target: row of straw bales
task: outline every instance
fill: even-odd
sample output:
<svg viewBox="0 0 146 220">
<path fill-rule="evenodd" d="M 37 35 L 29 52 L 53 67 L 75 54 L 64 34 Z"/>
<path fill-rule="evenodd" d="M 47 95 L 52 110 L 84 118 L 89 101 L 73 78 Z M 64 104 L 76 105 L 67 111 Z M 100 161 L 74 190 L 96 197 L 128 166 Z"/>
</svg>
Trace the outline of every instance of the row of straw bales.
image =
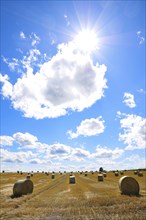
<svg viewBox="0 0 146 220">
<path fill-rule="evenodd" d="M 139 176 L 142 177 L 143 177 L 143 175 L 142 171 L 138 170 L 136 170 L 135 169 L 134 174 Z"/>
<path fill-rule="evenodd" d="M 128 195 L 139 195 L 140 188 L 139 184 L 135 178 L 128 176 L 124 176 L 119 179 L 119 188 L 121 192 L 121 194 Z M 13 189 L 13 195 L 14 197 L 18 197 L 20 196 L 29 194 L 33 192 L 33 183 L 30 179 L 31 176 L 29 175 L 27 175 L 27 178 L 23 180 L 19 180 L 14 184 Z M 105 176 L 103 175 L 107 173 L 100 173 L 97 175 L 99 183 L 100 182 L 103 182 Z M 69 184 L 75 184 L 76 182 L 75 176 L 74 175 L 70 175 L 69 178 Z M 56 178 L 55 177 L 55 173 L 52 173 L 52 179 Z"/>
</svg>

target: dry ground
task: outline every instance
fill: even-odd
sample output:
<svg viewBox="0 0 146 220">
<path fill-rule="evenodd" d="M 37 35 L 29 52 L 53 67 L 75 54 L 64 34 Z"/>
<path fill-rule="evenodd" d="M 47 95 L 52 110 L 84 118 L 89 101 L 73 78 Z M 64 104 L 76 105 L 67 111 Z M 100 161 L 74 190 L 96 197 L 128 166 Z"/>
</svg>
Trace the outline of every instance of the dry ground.
<svg viewBox="0 0 146 220">
<path fill-rule="evenodd" d="M 1 173 L 0 196 L 1 211 L 0 218 L 2 220 L 73 220 L 79 220 L 83 219 L 90 220 L 128 220 L 146 220 L 146 171 L 143 172 L 145 176 L 139 177 L 133 174 L 133 171 L 127 171 L 123 174 L 134 177 L 138 182 L 140 186 L 140 197 L 132 196 L 127 196 L 121 195 L 118 185 L 118 182 L 122 175 L 115 177 L 113 172 L 108 172 L 103 182 L 97 182 L 97 171 L 94 174 L 90 173 L 86 176 L 84 174 L 74 173 L 76 180 L 76 184 L 69 184 L 69 173 L 64 173 L 61 175 L 58 173 L 55 174 L 55 179 L 51 179 L 51 174 L 47 176 L 43 173 L 35 173 L 31 179 L 34 184 L 34 189 L 32 194 L 27 195 L 17 198 L 11 198 L 13 191 L 13 186 L 16 181 L 20 179 L 25 179 L 27 175 L 26 173 L 22 174 L 14 173 Z"/>
</svg>

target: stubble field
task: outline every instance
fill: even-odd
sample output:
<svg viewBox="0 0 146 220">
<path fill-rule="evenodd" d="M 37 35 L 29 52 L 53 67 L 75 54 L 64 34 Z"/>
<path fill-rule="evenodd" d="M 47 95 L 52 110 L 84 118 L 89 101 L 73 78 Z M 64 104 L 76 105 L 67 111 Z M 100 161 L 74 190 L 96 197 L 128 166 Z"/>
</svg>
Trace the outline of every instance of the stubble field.
<svg viewBox="0 0 146 220">
<path fill-rule="evenodd" d="M 51 174 L 47 175 L 44 173 L 34 173 L 31 179 L 34 185 L 33 193 L 16 198 L 12 198 L 13 190 L 13 186 L 16 181 L 21 179 L 25 179 L 28 173 L 19 174 L 21 173 L 1 173 L 0 180 L 1 180 L 0 189 L 0 202 L 1 210 L 0 219 L 3 220 L 71 220 L 79 220 L 83 219 L 90 220 L 104 220 L 108 219 L 113 220 L 146 220 L 146 171 L 143 171 L 143 178 L 133 174 L 133 171 L 127 171 L 123 173 L 125 175 L 133 177 L 138 181 L 140 188 L 140 196 L 131 196 L 121 195 L 118 185 L 119 180 L 123 175 L 115 176 L 113 172 L 107 172 L 107 177 L 104 178 L 103 182 L 98 182 L 97 176 L 98 172 L 91 173 L 90 171 L 85 177 L 85 173 L 80 174 L 79 172 L 73 174 L 76 179 L 76 184 L 69 184 L 70 173 L 55 173 L 55 178 L 51 179 Z"/>
</svg>

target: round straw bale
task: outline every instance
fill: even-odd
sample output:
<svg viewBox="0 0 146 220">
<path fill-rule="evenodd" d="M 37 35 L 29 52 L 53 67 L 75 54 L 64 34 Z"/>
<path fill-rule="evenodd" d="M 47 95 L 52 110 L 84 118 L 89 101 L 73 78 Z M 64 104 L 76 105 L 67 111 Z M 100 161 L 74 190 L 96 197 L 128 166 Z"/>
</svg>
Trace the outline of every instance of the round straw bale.
<svg viewBox="0 0 146 220">
<path fill-rule="evenodd" d="M 132 177 L 126 176 L 124 176 L 120 178 L 119 183 L 119 187 L 122 194 L 129 195 L 139 195 L 139 192 L 140 188 L 138 182 Z"/>
<path fill-rule="evenodd" d="M 116 170 L 115 175 L 115 176 L 119 176 L 119 174 Z"/>
<path fill-rule="evenodd" d="M 30 179 L 31 176 L 29 175 L 27 175 L 26 179 Z"/>
<path fill-rule="evenodd" d="M 137 169 L 136 171 L 135 169 L 134 174 L 137 175 L 138 173 Z"/>
<path fill-rule="evenodd" d="M 138 176 L 142 177 L 143 175 L 144 174 L 140 171 L 139 173 L 138 171 Z"/>
<path fill-rule="evenodd" d="M 105 173 L 102 174 L 104 175 L 102 176 L 107 177 L 107 174 Z"/>
<path fill-rule="evenodd" d="M 87 176 L 87 173 L 85 173 L 85 176 Z"/>
<path fill-rule="evenodd" d="M 53 172 L 52 177 L 53 180 L 55 178 L 55 174 Z"/>
<path fill-rule="evenodd" d="M 33 182 L 31 180 L 27 179 L 23 180 L 19 180 L 14 184 L 13 189 L 13 194 L 16 198 L 17 197 L 24 195 L 29 194 L 33 192 Z"/>
<path fill-rule="evenodd" d="M 123 175 L 124 173 L 124 171 L 120 171 L 120 174 Z"/>
<path fill-rule="evenodd" d="M 69 178 L 69 182 L 70 184 L 74 184 L 75 182 L 75 176 L 70 176 Z"/>
<path fill-rule="evenodd" d="M 98 181 L 103 181 L 103 174 L 98 174 Z"/>
</svg>

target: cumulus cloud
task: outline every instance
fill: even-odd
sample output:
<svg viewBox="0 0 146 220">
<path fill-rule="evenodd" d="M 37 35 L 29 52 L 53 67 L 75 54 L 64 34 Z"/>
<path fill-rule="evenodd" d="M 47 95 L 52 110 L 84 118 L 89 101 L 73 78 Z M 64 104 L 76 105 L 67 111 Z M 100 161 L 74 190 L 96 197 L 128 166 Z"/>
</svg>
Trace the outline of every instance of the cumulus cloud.
<svg viewBox="0 0 146 220">
<path fill-rule="evenodd" d="M 12 146 L 13 144 L 14 138 L 10 136 L 0 136 L 0 145 L 3 146 Z"/>
<path fill-rule="evenodd" d="M 136 104 L 134 100 L 134 95 L 130 93 L 125 92 L 123 98 L 124 98 L 123 103 L 130 108 L 132 108 L 136 107 Z"/>
<path fill-rule="evenodd" d="M 31 134 L 26 132 L 27 133 L 16 132 L 18 133 L 13 134 L 11 138 L 11 136 L 1 136 L 0 135 L 1 145 L 5 147 L 6 146 L 11 146 L 15 143 L 16 145 L 17 143 L 18 149 L 36 149 L 38 152 L 43 153 L 48 146 L 47 144 L 39 142 L 36 136 L 35 136 Z"/>
<path fill-rule="evenodd" d="M 143 149 L 145 148 L 146 140 L 146 119 L 140 116 L 132 114 L 123 114 L 119 112 L 118 111 L 118 115 L 123 118 L 120 121 L 121 128 L 123 129 L 123 133 L 119 133 L 119 139 L 120 141 L 124 141 L 124 143 L 126 146 L 125 150 Z"/>
<path fill-rule="evenodd" d="M 66 155 L 70 154 L 71 150 L 71 147 L 69 146 L 67 146 L 63 144 L 58 143 L 56 144 L 50 145 L 49 147 L 50 151 L 49 149 L 51 155 Z"/>
<path fill-rule="evenodd" d="M 58 45 L 58 50 L 56 54 L 49 61 L 45 62 L 38 63 L 38 57 L 41 57 L 40 51 L 36 48 L 31 49 L 27 55 L 19 62 L 21 67 L 23 68 L 23 73 L 21 77 L 17 78 L 17 81 L 13 84 L 7 79 L 3 80 L 2 93 L 3 96 L 10 99 L 12 103 L 13 108 L 22 112 L 23 112 L 24 116 L 30 118 L 42 119 L 45 118 L 53 118 L 68 114 L 69 110 L 76 111 L 81 111 L 93 105 L 97 100 L 101 99 L 104 95 L 104 89 L 107 88 L 107 81 L 105 77 L 105 73 L 107 69 L 105 65 L 94 64 L 92 59 L 91 54 L 85 53 L 77 48 L 76 44 L 73 41 L 66 44 L 62 44 Z M 34 71 L 34 67 L 37 68 L 37 72 Z M 34 35 L 37 42 L 37 37 Z M 36 45 L 37 43 L 33 44 Z"/>
<path fill-rule="evenodd" d="M 20 146 L 25 147 L 23 146 L 28 147 L 30 147 L 28 146 L 33 147 L 34 147 L 34 146 L 38 140 L 37 137 L 34 136 L 29 133 L 25 133 L 17 132 L 19 133 L 15 133 L 13 136 L 13 137 L 16 143 L 17 142 Z"/>
<path fill-rule="evenodd" d="M 4 97 L 9 98 L 10 98 L 12 94 L 13 88 L 12 84 L 8 81 L 9 79 L 8 75 L 4 75 L 4 77 L 1 73 L 0 76 L 0 82 L 4 83 L 3 84 L 1 91 L 1 93 L 2 93 Z"/>
<path fill-rule="evenodd" d="M 26 37 L 23 31 L 20 32 L 20 37 L 21 39 L 25 39 Z"/>
<path fill-rule="evenodd" d="M 41 164 L 39 165 L 47 164 L 51 164 L 52 162 L 52 167 L 54 166 L 54 162 L 68 163 L 68 162 L 72 163 L 72 162 L 76 163 L 85 162 L 87 163 L 95 161 L 96 159 L 101 160 L 111 159 L 114 160 L 118 158 L 123 154 L 124 150 L 123 150 L 119 148 L 111 149 L 107 147 L 99 146 L 96 147 L 95 152 L 91 152 L 83 147 L 74 147 L 60 143 L 51 144 L 51 145 L 39 142 L 37 137 L 31 134 L 26 132 L 26 133 L 17 132 L 11 136 L 1 136 L 3 139 L 3 146 L 12 146 L 13 151 L 9 151 L 6 149 L 2 148 L 0 158 L 1 156 L 1 162 L 3 163 L 22 164 Z M 69 169 L 70 164 L 67 168 Z M 29 150 L 27 149 L 31 149 L 31 151 Z"/>
<path fill-rule="evenodd" d="M 83 161 L 84 159 L 89 157 L 90 156 L 90 152 L 82 148 L 74 148 L 70 146 L 65 145 L 60 143 L 55 144 L 49 145 L 46 151 L 47 152 L 45 158 L 49 158 L 61 161 L 67 161 L 65 160 L 72 161 Z"/>
<path fill-rule="evenodd" d="M 83 136 L 88 137 L 86 136 L 91 136 L 98 135 L 104 132 L 105 127 L 104 124 L 104 119 L 103 121 L 102 116 L 98 116 L 100 117 L 94 118 L 86 119 L 82 121 L 78 127 L 76 128 L 76 132 L 72 132 L 70 129 L 67 133 L 68 135 L 69 133 L 70 139 L 77 138 L 77 137 L 82 135 Z"/>
<path fill-rule="evenodd" d="M 124 150 L 119 148 L 118 147 L 112 150 L 112 149 L 105 147 L 103 147 L 99 145 L 96 147 L 96 152 L 92 154 L 92 157 L 95 158 L 107 158 L 116 159 L 120 157 L 124 152 Z"/>
<path fill-rule="evenodd" d="M 1 156 L 1 162 L 5 162 L 18 163 L 23 163 L 27 162 L 28 158 L 33 157 L 34 155 L 31 151 L 23 152 L 22 151 L 18 152 L 13 152 L 3 149 L 1 149 L 1 153 L 0 158 Z"/>
<path fill-rule="evenodd" d="M 145 42 L 145 38 L 142 36 L 142 32 L 141 31 L 137 31 L 137 36 L 139 43 L 139 44 L 143 44 Z"/>
</svg>

